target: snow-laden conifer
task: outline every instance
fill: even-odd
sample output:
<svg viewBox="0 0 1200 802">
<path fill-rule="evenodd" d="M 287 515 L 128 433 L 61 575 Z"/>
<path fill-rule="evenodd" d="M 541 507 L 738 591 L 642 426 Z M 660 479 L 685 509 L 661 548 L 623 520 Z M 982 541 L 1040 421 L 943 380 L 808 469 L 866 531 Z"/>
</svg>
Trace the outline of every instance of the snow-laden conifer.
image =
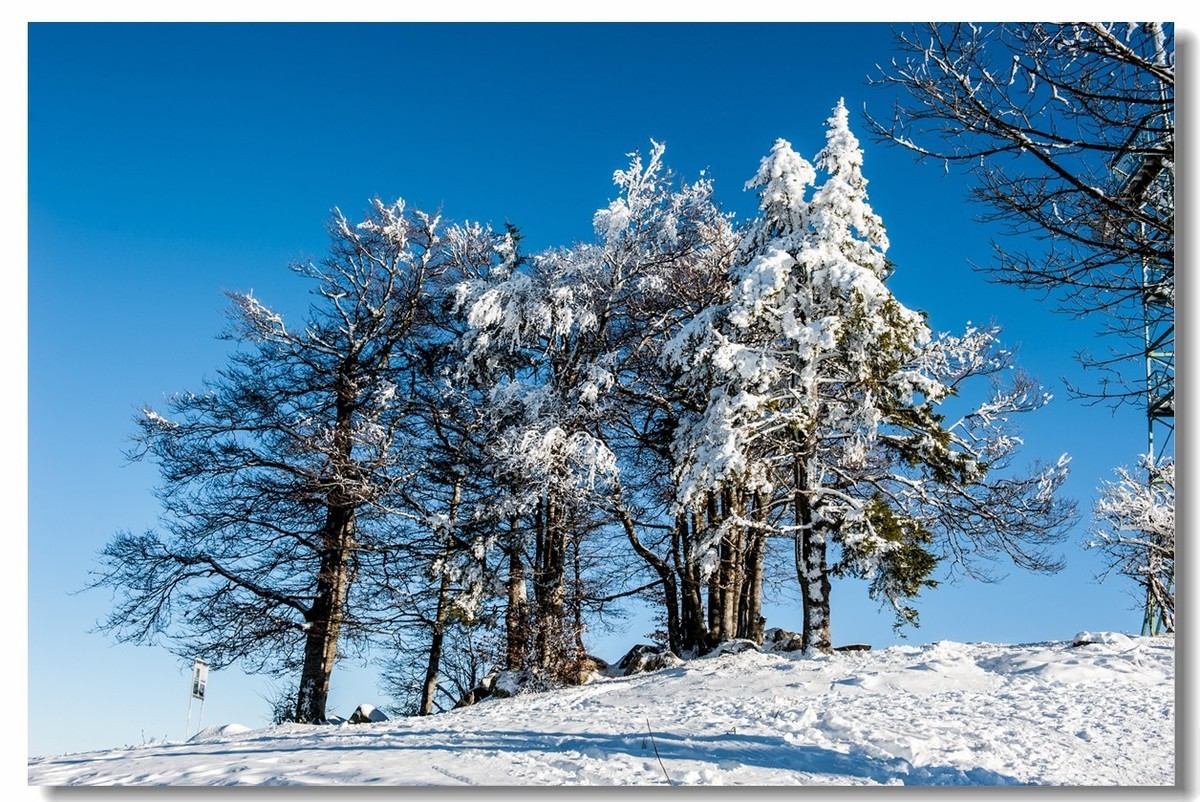
<svg viewBox="0 0 1200 802">
<path fill-rule="evenodd" d="M 840 572 L 871 579 L 872 593 L 894 605 L 902 621 L 915 621 L 915 611 L 903 601 L 928 585 L 939 555 L 965 559 L 973 552 L 1007 552 L 1029 567 L 1053 567 L 1040 548 L 1057 536 L 1069 510 L 1054 496 L 1065 475 L 1065 461 L 1019 480 L 1002 474 L 1018 441 L 1007 428 L 1010 414 L 1038 407 L 1045 398 L 1023 378 L 947 426 L 939 407 L 974 377 L 998 375 L 1013 362 L 998 346 L 995 331 L 973 330 L 960 337 L 933 337 L 922 315 L 897 301 L 885 282 L 891 272 L 885 228 L 868 203 L 861 147 L 849 128 L 847 110 L 840 102 L 827 122 L 826 143 L 815 159 L 824 180 L 814 185 L 817 171 L 780 139 L 747 187 L 759 190 L 760 215 L 745 234 L 732 272 L 729 301 L 695 318 L 663 354 L 699 386 L 712 387 L 704 406 L 679 427 L 676 440 L 679 509 L 691 509 L 720 493 L 770 491 L 774 511 L 787 506 L 790 520 L 776 528 L 794 538 L 797 576 L 801 587 L 805 646 L 830 651 L 830 574 Z M 979 507 L 1004 491 L 1026 519 Z M 827 556 L 831 543 L 839 546 L 839 560 Z M 715 550 L 715 539 L 699 544 Z"/>
</svg>

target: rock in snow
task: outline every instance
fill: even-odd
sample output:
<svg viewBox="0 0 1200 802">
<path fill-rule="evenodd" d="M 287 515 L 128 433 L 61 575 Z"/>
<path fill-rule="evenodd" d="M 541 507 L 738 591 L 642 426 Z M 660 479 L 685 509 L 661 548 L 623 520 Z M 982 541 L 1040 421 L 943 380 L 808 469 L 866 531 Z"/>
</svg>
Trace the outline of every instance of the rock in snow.
<svg viewBox="0 0 1200 802">
<path fill-rule="evenodd" d="M 369 704 L 360 704 L 349 718 L 349 723 L 356 724 L 387 721 L 388 717 L 381 711 Z"/>
</svg>

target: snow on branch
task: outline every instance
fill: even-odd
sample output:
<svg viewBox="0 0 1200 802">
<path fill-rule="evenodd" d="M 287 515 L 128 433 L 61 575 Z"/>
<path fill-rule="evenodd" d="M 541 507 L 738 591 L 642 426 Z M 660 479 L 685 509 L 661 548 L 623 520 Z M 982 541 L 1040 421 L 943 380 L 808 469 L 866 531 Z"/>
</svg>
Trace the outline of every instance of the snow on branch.
<svg viewBox="0 0 1200 802">
<path fill-rule="evenodd" d="M 1167 631 L 1174 631 L 1175 466 L 1173 459 L 1156 460 L 1150 455 L 1142 455 L 1136 473 L 1125 466 L 1116 469 L 1117 480 L 1103 483 L 1093 509 L 1094 521 L 1091 538 L 1084 545 L 1101 552 L 1106 565 L 1105 574 L 1114 573 L 1133 579 L 1145 595 L 1148 621 L 1152 627 L 1163 625 Z"/>
</svg>

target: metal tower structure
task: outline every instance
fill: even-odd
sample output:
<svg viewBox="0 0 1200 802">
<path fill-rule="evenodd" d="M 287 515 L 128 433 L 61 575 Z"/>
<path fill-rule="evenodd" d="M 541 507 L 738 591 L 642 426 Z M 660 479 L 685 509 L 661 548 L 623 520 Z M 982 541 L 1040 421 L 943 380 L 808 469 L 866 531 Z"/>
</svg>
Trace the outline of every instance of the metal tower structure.
<svg viewBox="0 0 1200 802">
<path fill-rule="evenodd" d="M 1159 248 L 1143 247 L 1141 261 L 1141 302 L 1143 323 L 1147 428 L 1147 453 L 1156 464 L 1173 456 L 1175 392 L 1174 326 L 1174 268 L 1173 249 L 1171 258 L 1152 259 L 1143 254 L 1163 251 Z M 1168 114 L 1163 113 L 1161 130 L 1154 139 L 1145 131 L 1133 141 L 1113 168 L 1122 182 L 1120 195 L 1152 215 L 1173 215 L 1173 173 L 1166 154 L 1173 154 L 1173 124 Z M 1168 611 L 1162 610 L 1148 589 L 1142 634 L 1158 634 L 1169 629 Z M 1134 236 L 1143 244 L 1161 246 L 1165 243 L 1148 243 L 1145 224 L 1139 224 Z"/>
</svg>

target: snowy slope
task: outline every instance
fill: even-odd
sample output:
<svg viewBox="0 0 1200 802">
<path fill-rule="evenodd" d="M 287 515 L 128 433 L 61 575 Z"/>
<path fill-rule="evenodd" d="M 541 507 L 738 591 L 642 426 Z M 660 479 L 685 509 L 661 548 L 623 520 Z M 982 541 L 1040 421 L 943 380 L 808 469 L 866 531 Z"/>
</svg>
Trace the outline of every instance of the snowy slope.
<svg viewBox="0 0 1200 802">
<path fill-rule="evenodd" d="M 283 726 L 252 731 L 236 725 L 210 728 L 190 741 L 29 759 L 30 785 L 708 785 L 1171 785 L 1174 781 L 1174 641 L 1170 638 L 1135 638 L 1113 633 L 1083 633 L 1074 640 L 1013 646 L 943 642 L 813 658 L 797 653 L 742 652 L 709 656 L 651 674 L 599 679 L 582 687 L 501 699 L 430 717 L 341 726 Z"/>
</svg>

